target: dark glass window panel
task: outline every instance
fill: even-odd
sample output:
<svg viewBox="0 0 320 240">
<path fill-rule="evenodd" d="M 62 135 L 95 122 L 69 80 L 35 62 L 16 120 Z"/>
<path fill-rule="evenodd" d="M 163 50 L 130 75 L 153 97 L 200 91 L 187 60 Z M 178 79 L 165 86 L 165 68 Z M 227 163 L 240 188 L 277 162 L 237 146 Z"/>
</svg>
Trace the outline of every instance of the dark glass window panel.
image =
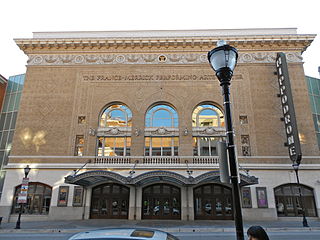
<svg viewBox="0 0 320 240">
<path fill-rule="evenodd" d="M 100 194 L 101 192 L 101 188 L 96 188 L 93 190 L 93 194 Z"/>
<path fill-rule="evenodd" d="M 14 106 L 16 95 L 17 94 L 11 94 L 11 95 L 8 105 L 8 110 L 7 108 L 8 112 L 12 112 L 14 110 Z"/>
<path fill-rule="evenodd" d="M 109 194 L 111 190 L 111 186 L 109 185 L 105 185 L 107 186 L 104 186 L 102 190 L 102 194 Z"/>
<path fill-rule="evenodd" d="M 7 141 L 8 134 L 9 132 L 8 131 L 4 131 L 2 134 L 1 144 L 0 145 L 0 149 L 5 149 Z"/>
<path fill-rule="evenodd" d="M 28 189 L 28 193 L 33 194 L 34 193 L 36 189 L 36 185 L 34 184 L 29 184 Z"/>
<path fill-rule="evenodd" d="M 319 132 L 318 118 L 316 114 L 313 114 L 314 127 L 315 127 L 316 132 Z"/>
<path fill-rule="evenodd" d="M 311 95 L 312 94 L 311 83 L 310 84 L 311 79 L 307 77 L 306 76 L 306 80 L 308 88 L 308 91 Z"/>
<path fill-rule="evenodd" d="M 320 95 L 319 89 L 318 86 L 317 79 L 312 78 L 310 82 L 311 82 L 312 93 L 315 95 Z"/>
<path fill-rule="evenodd" d="M 320 97 L 318 96 L 314 96 L 315 107 L 317 115 L 318 114 L 320 114 Z"/>
<path fill-rule="evenodd" d="M 310 96 L 310 101 L 311 109 L 312 113 L 317 113 L 316 109 L 315 100 L 314 96 Z"/>
<path fill-rule="evenodd" d="M 14 109 L 14 111 L 18 111 L 20 103 L 21 95 L 21 93 L 17 93 L 16 96 L 15 104 Z"/>
<path fill-rule="evenodd" d="M 201 194 L 201 188 L 197 188 L 194 190 L 195 194 Z"/>
<path fill-rule="evenodd" d="M 211 194 L 211 185 L 206 185 L 208 186 L 204 186 L 203 189 L 203 193 L 206 194 Z"/>
<path fill-rule="evenodd" d="M 129 189 L 125 187 L 121 187 L 121 192 L 124 194 L 128 194 L 129 193 Z"/>
<path fill-rule="evenodd" d="M 11 124 L 10 129 L 15 129 L 16 122 L 17 118 L 17 112 L 13 112 Z"/>
<path fill-rule="evenodd" d="M 13 140 L 14 131 L 10 131 L 9 134 L 8 141 L 7 139 L 7 144 L 11 144 Z"/>
<path fill-rule="evenodd" d="M 179 188 L 173 187 L 171 188 L 172 194 L 180 194 L 180 192 Z"/>
<path fill-rule="evenodd" d="M 166 194 L 170 194 L 170 186 L 167 185 L 163 185 L 163 193 Z"/>
<path fill-rule="evenodd" d="M 221 186 L 217 185 L 214 185 L 214 194 L 221 194 L 222 193 L 222 189 Z"/>
<path fill-rule="evenodd" d="M 112 193 L 115 194 L 121 193 L 120 192 L 120 186 L 118 185 L 113 185 Z"/>
<path fill-rule="evenodd" d="M 290 186 L 287 186 L 283 187 L 284 196 L 285 195 L 292 195 L 291 187 Z"/>
<path fill-rule="evenodd" d="M 5 119 L 7 114 L 6 113 L 2 113 L 0 119 L 0 129 L 1 131 L 4 127 Z"/>
<path fill-rule="evenodd" d="M 144 193 L 152 193 L 152 186 L 150 187 L 148 187 L 144 189 Z"/>
<path fill-rule="evenodd" d="M 4 129 L 7 130 L 9 129 L 11 123 L 12 113 L 11 111 L 10 113 L 8 113 L 6 118 L 5 123 Z"/>
<path fill-rule="evenodd" d="M 160 185 L 154 185 L 153 188 L 153 193 L 155 194 L 159 194 L 160 192 Z"/>
<path fill-rule="evenodd" d="M 0 167 L 3 162 L 4 160 L 4 151 L 0 151 Z"/>
<path fill-rule="evenodd" d="M 38 194 L 43 194 L 44 192 L 44 185 L 37 185 L 35 193 Z"/>
<path fill-rule="evenodd" d="M 320 146 L 320 133 L 317 133 L 318 146 Z"/>
<path fill-rule="evenodd" d="M 50 197 L 52 192 L 51 188 L 47 187 L 45 187 L 44 195 L 49 195 Z"/>
</svg>

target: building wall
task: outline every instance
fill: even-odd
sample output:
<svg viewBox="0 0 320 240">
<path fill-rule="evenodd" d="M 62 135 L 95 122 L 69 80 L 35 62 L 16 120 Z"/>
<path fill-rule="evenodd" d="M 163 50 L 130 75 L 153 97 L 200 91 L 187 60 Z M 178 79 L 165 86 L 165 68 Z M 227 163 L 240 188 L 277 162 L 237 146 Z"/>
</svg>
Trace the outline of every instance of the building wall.
<svg viewBox="0 0 320 240">
<path fill-rule="evenodd" d="M 243 210 L 245 219 L 256 219 L 258 215 L 264 219 L 277 219 L 273 189 L 281 184 L 295 183 L 288 151 L 284 144 L 286 140 L 284 123 L 280 120 L 282 114 L 275 64 L 276 52 L 286 52 L 303 156 L 301 171 L 301 182 L 314 190 L 317 208 L 319 208 L 319 189 L 317 175 L 320 168 L 319 161 L 319 152 L 314 131 L 301 58 L 301 52 L 305 50 L 313 40 L 314 35 L 299 35 L 291 31 L 289 35 L 283 30 L 275 30 L 274 34 L 261 30 L 261 36 L 248 30 L 246 34 L 233 35 L 224 31 L 205 35 L 201 32 L 172 32 L 167 36 L 158 37 L 165 32 L 136 32 L 131 38 L 125 33 L 107 33 L 105 38 L 84 40 L 83 36 L 71 34 L 74 38 L 72 42 L 65 40 L 67 33 L 57 33 L 56 38 L 47 33 L 36 33 L 43 43 L 42 48 L 38 48 L 38 40 L 16 40 L 18 45 L 29 57 L 24 89 L 9 162 L 6 167 L 7 171 L 5 186 L 6 197 L 1 199 L 0 209 L 10 221 L 18 216 L 10 214 L 14 188 L 21 183 L 23 169 L 27 164 L 31 166 L 30 179 L 34 182 L 41 182 L 50 185 L 53 191 L 49 215 L 40 217 L 48 219 L 74 219 L 89 218 L 92 187 L 112 180 L 106 179 L 88 187 L 85 199 L 86 208 L 72 207 L 73 185 L 65 183 L 65 177 L 75 174 L 73 170 L 82 169 L 77 174 L 97 170 L 102 170 L 120 175 L 127 178 L 156 170 L 178 173 L 187 178 L 191 170 L 193 178 L 218 168 L 218 162 L 213 159 L 202 159 L 200 163 L 193 163 L 192 132 L 192 113 L 196 106 L 205 102 L 212 102 L 223 110 L 223 102 L 219 83 L 207 61 L 207 53 L 218 39 L 225 38 L 239 50 L 238 64 L 235 70 L 231 85 L 232 110 L 238 157 L 242 174 L 249 171 L 250 175 L 259 178 L 259 184 L 250 186 L 252 198 L 252 208 Z M 179 164 L 168 158 L 151 163 L 143 162 L 144 155 L 145 115 L 148 109 L 156 103 L 167 103 L 176 109 L 179 119 Z M 100 163 L 96 161 L 97 138 L 96 133 L 101 112 L 112 103 L 123 103 L 129 107 L 133 116 L 131 136 L 132 140 L 131 155 L 128 161 L 122 157 Z M 193 186 L 181 186 L 181 220 L 194 220 Z M 141 219 L 142 197 L 142 187 L 137 184 L 135 190 L 131 185 L 129 219 Z M 58 186 L 70 186 L 68 207 L 57 207 Z M 258 208 L 256 200 L 256 187 L 267 187 L 268 208 Z M 74 156 L 76 135 L 84 135 L 84 156 Z M 242 152 L 243 136 L 249 136 L 251 152 L 247 155 Z M 78 116 L 85 116 L 85 123 L 78 123 Z M 247 116 L 248 123 L 240 122 L 240 116 Z M 89 158 L 94 161 L 85 166 Z M 39 216 L 27 216 L 32 220 Z M 206 135 L 214 136 L 214 132 Z M 211 179 L 210 183 L 217 183 Z"/>
</svg>

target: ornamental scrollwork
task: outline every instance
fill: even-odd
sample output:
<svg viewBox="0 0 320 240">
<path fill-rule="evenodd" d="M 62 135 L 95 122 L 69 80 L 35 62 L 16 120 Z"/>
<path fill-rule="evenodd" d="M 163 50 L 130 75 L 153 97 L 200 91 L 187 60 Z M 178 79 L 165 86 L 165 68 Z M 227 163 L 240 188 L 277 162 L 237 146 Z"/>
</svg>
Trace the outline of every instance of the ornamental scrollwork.
<svg viewBox="0 0 320 240">
<path fill-rule="evenodd" d="M 79 54 L 75 55 L 71 54 L 62 54 L 58 55 L 48 54 L 43 54 L 29 55 L 28 65 L 76 65 L 87 64 L 91 65 L 98 64 L 154 64 L 155 62 L 163 64 L 208 64 L 207 55 L 203 53 L 192 53 L 194 54 L 187 53 L 161 54 L 160 55 L 144 53 L 133 53 L 115 54 Z M 274 63 L 276 58 L 276 52 L 255 52 L 251 53 L 241 52 L 239 54 L 238 63 Z M 302 62 L 302 57 L 300 53 L 294 52 L 286 52 L 287 62 Z"/>
</svg>

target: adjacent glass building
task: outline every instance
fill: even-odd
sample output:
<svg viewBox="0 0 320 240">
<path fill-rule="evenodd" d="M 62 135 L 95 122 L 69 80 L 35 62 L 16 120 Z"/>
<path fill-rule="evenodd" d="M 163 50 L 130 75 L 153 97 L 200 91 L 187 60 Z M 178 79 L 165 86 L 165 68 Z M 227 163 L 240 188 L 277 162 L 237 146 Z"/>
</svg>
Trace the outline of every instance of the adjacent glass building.
<svg viewBox="0 0 320 240">
<path fill-rule="evenodd" d="M 20 100 L 22 93 L 23 86 L 24 84 L 25 74 L 22 74 L 9 77 L 3 104 L 1 111 L 0 122 L 0 163 L 1 167 L 0 182 L 0 197 L 1 197 L 5 172 L 3 168 L 7 163 L 8 157 L 10 153 L 15 127 L 17 117 L 18 113 Z"/>
<path fill-rule="evenodd" d="M 320 79 L 307 76 L 306 75 L 306 79 L 308 87 L 308 92 L 310 99 L 311 110 L 312 112 L 315 129 L 318 143 L 319 149 L 320 147 Z"/>
</svg>

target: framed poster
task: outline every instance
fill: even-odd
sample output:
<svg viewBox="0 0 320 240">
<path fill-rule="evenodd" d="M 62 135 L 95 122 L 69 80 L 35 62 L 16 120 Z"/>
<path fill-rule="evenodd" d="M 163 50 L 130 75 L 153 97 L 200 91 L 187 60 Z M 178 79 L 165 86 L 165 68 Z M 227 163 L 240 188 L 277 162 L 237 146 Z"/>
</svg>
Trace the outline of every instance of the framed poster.
<svg viewBox="0 0 320 240">
<path fill-rule="evenodd" d="M 266 187 L 256 187 L 257 201 L 258 208 L 268 208 L 267 194 Z"/>
<path fill-rule="evenodd" d="M 243 187 L 241 191 L 242 203 L 242 207 L 245 208 L 252 208 L 252 206 L 251 191 L 250 187 Z"/>
<path fill-rule="evenodd" d="M 58 201 L 57 206 L 60 207 L 66 207 L 68 202 L 68 196 L 69 190 L 69 186 L 60 186 L 59 189 L 58 197 Z"/>
<path fill-rule="evenodd" d="M 81 186 L 76 186 L 74 187 L 73 202 L 73 206 L 76 207 L 80 207 L 82 206 L 83 198 L 83 187 Z"/>
</svg>

